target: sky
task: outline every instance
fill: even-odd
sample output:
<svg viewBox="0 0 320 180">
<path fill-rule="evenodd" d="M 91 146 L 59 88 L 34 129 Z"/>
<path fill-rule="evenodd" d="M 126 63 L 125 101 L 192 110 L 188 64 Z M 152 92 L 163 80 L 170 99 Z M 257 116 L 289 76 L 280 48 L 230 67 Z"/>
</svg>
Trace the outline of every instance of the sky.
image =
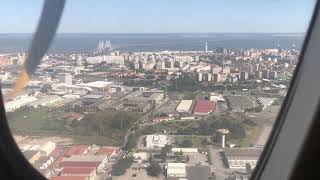
<svg viewBox="0 0 320 180">
<path fill-rule="evenodd" d="M 288 33 L 305 32 L 311 18 L 315 0 L 67 0 L 63 16 L 58 31 L 60 33 L 184 33 L 186 32 L 193 33 Z M 0 15 L 1 19 L 0 28 L 0 33 L 30 33 L 34 32 L 40 15 L 43 2 L 42 0 L 3 0 L 0 5 Z"/>
</svg>

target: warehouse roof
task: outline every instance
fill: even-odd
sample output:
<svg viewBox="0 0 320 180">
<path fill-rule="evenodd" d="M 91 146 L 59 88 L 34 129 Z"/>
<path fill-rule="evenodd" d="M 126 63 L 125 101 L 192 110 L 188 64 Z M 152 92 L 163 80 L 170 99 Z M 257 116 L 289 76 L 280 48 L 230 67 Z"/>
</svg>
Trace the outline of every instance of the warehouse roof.
<svg viewBox="0 0 320 180">
<path fill-rule="evenodd" d="M 82 98 L 95 99 L 99 99 L 104 97 L 104 95 L 100 94 L 89 94 L 85 96 Z"/>
<path fill-rule="evenodd" d="M 193 100 L 181 100 L 181 101 L 176 109 L 179 113 L 179 111 L 185 111 L 183 112 L 189 111 L 190 108 L 193 102 Z"/>
<path fill-rule="evenodd" d="M 48 102 L 55 101 L 59 101 L 63 99 L 59 96 L 55 95 L 47 95 L 49 96 L 44 96 L 40 98 L 39 99 L 29 103 L 28 105 L 31 106 L 36 106 L 44 104 Z"/>
<path fill-rule="evenodd" d="M 69 148 L 68 149 L 65 154 L 67 156 L 80 155 L 84 154 L 84 152 L 90 147 L 87 145 L 79 145 L 77 146 L 73 146 Z"/>
<path fill-rule="evenodd" d="M 113 82 L 101 81 L 92 81 L 94 82 L 85 83 L 77 84 L 80 86 L 90 87 L 97 88 L 104 88 L 110 86 L 112 83 L 113 85 Z"/>
<path fill-rule="evenodd" d="M 110 156 L 118 149 L 116 147 L 104 146 L 102 147 L 101 147 L 97 153 L 97 155 L 106 155 Z"/>
<path fill-rule="evenodd" d="M 61 174 L 88 174 L 88 175 L 92 173 L 95 169 L 94 167 L 66 167 L 62 170 Z"/>
<path fill-rule="evenodd" d="M 102 162 L 90 161 L 62 161 L 61 163 L 61 167 L 98 167 L 101 163 Z"/>
<path fill-rule="evenodd" d="M 62 160 L 65 161 L 79 161 L 77 162 L 81 161 L 80 162 L 82 161 L 87 162 L 85 161 L 99 162 L 103 161 L 106 157 L 105 155 L 84 155 L 86 156 L 80 155 L 72 155 L 74 156 L 66 157 Z"/>
<path fill-rule="evenodd" d="M 258 148 L 225 148 L 224 151 L 227 157 L 230 158 L 242 158 L 240 157 L 247 158 L 251 157 L 255 158 L 258 158 L 260 155 L 262 151 L 262 149 Z"/>
<path fill-rule="evenodd" d="M 89 178 L 85 176 L 54 176 L 50 178 L 52 179 L 50 180 L 86 180 Z"/>
</svg>

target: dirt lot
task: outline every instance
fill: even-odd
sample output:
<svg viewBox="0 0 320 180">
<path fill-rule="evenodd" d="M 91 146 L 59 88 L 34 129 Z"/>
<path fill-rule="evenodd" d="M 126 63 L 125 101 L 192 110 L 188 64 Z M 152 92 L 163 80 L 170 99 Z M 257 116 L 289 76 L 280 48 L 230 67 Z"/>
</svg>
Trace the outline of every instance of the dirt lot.
<svg viewBox="0 0 320 180">
<path fill-rule="evenodd" d="M 189 156 L 189 160 L 188 165 L 209 165 L 207 156 L 206 154 L 196 153 L 188 153 L 187 155 Z"/>
</svg>

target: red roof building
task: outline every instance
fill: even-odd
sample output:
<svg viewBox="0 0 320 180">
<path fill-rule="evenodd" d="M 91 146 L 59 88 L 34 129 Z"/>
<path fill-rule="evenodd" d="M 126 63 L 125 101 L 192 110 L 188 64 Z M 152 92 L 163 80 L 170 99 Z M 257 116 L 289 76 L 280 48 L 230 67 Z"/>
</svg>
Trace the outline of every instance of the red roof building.
<svg viewBox="0 0 320 180">
<path fill-rule="evenodd" d="M 62 173 L 61 171 L 61 176 L 80 176 L 89 177 L 89 180 L 93 180 L 96 176 L 96 168 L 92 167 L 66 167 L 68 168 L 63 168 Z"/>
<path fill-rule="evenodd" d="M 65 169 L 64 167 L 61 173 L 62 176 L 66 174 L 81 175 L 87 175 L 93 173 L 91 172 L 96 170 L 95 169 L 94 167 L 66 167 Z"/>
<path fill-rule="evenodd" d="M 197 100 L 194 110 L 194 114 L 199 115 L 207 115 L 211 113 L 214 109 L 216 105 L 216 102 L 207 100 Z"/>
<path fill-rule="evenodd" d="M 89 177 L 83 176 L 55 176 L 51 177 L 51 180 L 89 180 Z"/>
<path fill-rule="evenodd" d="M 79 155 L 83 155 L 87 153 L 88 151 L 89 145 L 80 145 L 76 146 L 73 146 L 66 150 L 65 155 L 66 156 Z"/>
<path fill-rule="evenodd" d="M 93 167 L 97 168 L 101 163 L 102 162 L 92 161 L 62 161 L 61 163 L 61 167 Z"/>
<path fill-rule="evenodd" d="M 51 156 L 55 158 L 59 157 L 62 152 L 62 147 L 56 146 L 58 147 L 54 147 L 56 148 L 51 152 L 49 156 Z"/>
<path fill-rule="evenodd" d="M 102 146 L 97 153 L 97 155 L 108 155 L 106 156 L 110 157 L 116 154 L 117 149 L 118 149 L 117 147 L 103 146 Z"/>
</svg>

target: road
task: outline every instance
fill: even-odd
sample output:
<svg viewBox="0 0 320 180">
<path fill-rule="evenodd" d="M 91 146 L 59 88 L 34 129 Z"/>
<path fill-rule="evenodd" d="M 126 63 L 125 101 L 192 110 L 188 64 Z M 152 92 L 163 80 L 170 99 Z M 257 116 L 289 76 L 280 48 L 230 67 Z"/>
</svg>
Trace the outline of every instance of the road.
<svg viewBox="0 0 320 180">
<path fill-rule="evenodd" d="M 134 129 L 135 126 L 141 122 L 143 122 L 151 113 L 151 112 L 155 111 L 160 108 L 164 107 L 167 102 L 169 102 L 167 97 L 163 102 L 155 107 L 155 109 L 153 109 L 145 114 L 136 121 L 128 130 L 125 136 L 123 144 L 122 148 L 123 147 L 125 147 L 127 143 L 128 139 L 128 138 L 132 133 Z"/>
<path fill-rule="evenodd" d="M 266 143 L 271 132 L 272 128 L 273 127 L 269 126 L 265 125 L 261 131 L 259 136 L 257 138 L 255 143 L 255 147 L 264 147 L 264 146 Z"/>
<path fill-rule="evenodd" d="M 208 153 L 210 153 L 210 157 L 209 155 L 212 164 L 211 166 L 214 173 L 216 177 L 216 180 L 223 180 L 227 178 L 232 172 L 232 170 L 230 169 L 225 168 L 224 164 L 223 163 L 222 159 L 219 153 L 223 151 L 223 149 L 217 149 L 212 146 L 213 145 L 208 145 Z"/>
</svg>

